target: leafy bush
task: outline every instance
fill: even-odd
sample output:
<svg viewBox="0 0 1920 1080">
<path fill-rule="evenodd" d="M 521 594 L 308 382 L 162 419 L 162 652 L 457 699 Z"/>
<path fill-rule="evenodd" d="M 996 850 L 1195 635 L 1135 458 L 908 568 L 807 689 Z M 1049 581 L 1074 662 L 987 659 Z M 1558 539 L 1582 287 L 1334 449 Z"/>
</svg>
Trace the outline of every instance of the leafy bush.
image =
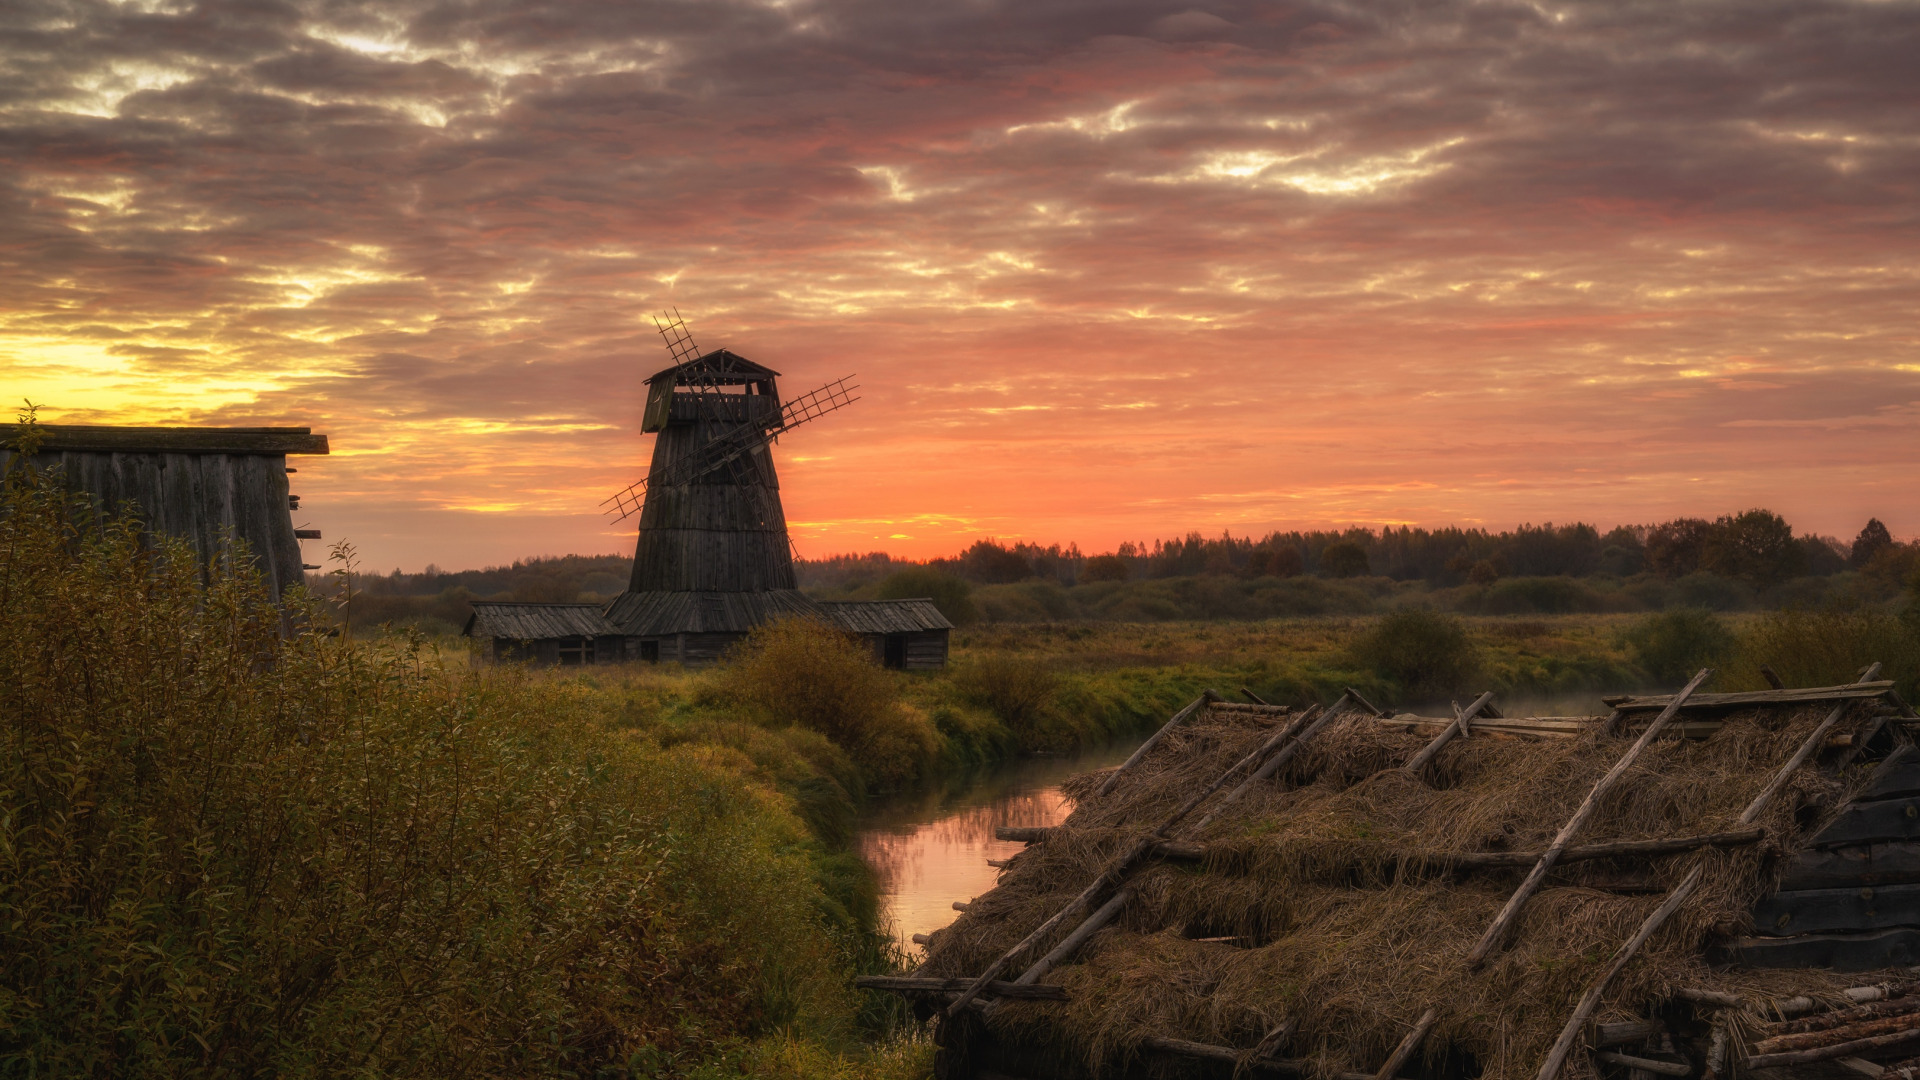
<svg viewBox="0 0 1920 1080">
<path fill-rule="evenodd" d="M 1500 580 L 1489 586 L 1486 593 L 1477 606 L 1480 611 L 1491 614 L 1559 614 L 1600 610 L 1605 605 L 1599 594 L 1585 583 L 1569 577 L 1519 577 Z"/>
<path fill-rule="evenodd" d="M 1036 726 L 1054 701 L 1059 689 L 1059 677 L 1049 668 L 1034 659 L 1003 654 L 993 654 L 969 662 L 955 670 L 953 682 L 964 698 L 994 713 L 1016 736 Z"/>
<path fill-rule="evenodd" d="M 414 643 L 384 656 L 308 631 L 318 614 L 295 597 L 290 613 L 270 602 L 243 551 L 202 569 L 184 544 L 143 536 L 131 521 L 79 526 L 78 504 L 42 478 L 14 470 L 0 493 L 0 989 L 0 1058 L 8 1071 L 50 1076 L 317 1075 L 447 1076 L 616 1075 L 640 1064 L 673 1068 L 774 1028 L 824 1029 L 852 1012 L 804 857 L 805 830 L 733 755 L 666 750 L 603 730 L 585 698 L 512 669 L 448 676 Z"/>
<path fill-rule="evenodd" d="M 804 619 L 783 619 L 755 627 L 715 675 L 724 696 L 761 711 L 774 726 L 794 725 L 819 732 L 846 750 L 874 787 L 894 789 L 918 778 L 940 750 L 940 737 L 926 717 L 904 707 L 894 679 L 875 662 L 866 643 L 826 624 Z"/>
<path fill-rule="evenodd" d="M 1355 640 L 1351 648 L 1353 662 L 1397 684 L 1404 694 L 1412 698 L 1436 696 L 1464 689 L 1481 667 L 1479 654 L 1460 619 L 1421 606 L 1397 609 L 1380 620 Z"/>
<path fill-rule="evenodd" d="M 1853 681 L 1862 667 L 1876 660 L 1883 663 L 1882 677 L 1898 680 L 1902 694 L 1911 695 L 1915 689 L 1916 673 L 1920 673 L 1920 643 L 1896 615 L 1878 606 L 1863 606 L 1767 612 L 1753 619 L 1742 632 L 1740 680 L 1749 685 L 1760 684 L 1758 667 L 1771 666 L 1787 686 L 1835 685 Z"/>
<path fill-rule="evenodd" d="M 1684 682 L 1704 666 L 1722 667 L 1736 653 L 1738 642 L 1731 628 L 1712 611 L 1696 608 L 1682 608 L 1647 616 L 1634 622 L 1621 633 L 1621 642 L 1631 659 L 1657 684 L 1676 685 Z"/>
<path fill-rule="evenodd" d="M 979 613 L 972 599 L 972 586 L 966 580 L 925 567 L 910 567 L 893 573 L 880 583 L 877 594 L 879 600 L 929 598 L 946 618 L 956 626 L 970 625 L 978 620 Z"/>
</svg>

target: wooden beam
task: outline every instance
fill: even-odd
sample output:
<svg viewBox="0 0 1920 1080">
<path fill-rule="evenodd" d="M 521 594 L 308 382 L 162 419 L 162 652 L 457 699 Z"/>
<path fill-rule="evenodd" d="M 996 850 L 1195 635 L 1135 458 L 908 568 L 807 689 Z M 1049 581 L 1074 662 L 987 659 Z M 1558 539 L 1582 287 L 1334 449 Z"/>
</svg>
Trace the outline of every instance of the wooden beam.
<svg viewBox="0 0 1920 1080">
<path fill-rule="evenodd" d="M 1403 768 L 1406 773 L 1416 776 L 1457 736 L 1465 736 L 1468 732 L 1473 718 L 1492 702 L 1493 692 L 1489 691 L 1482 694 L 1456 716 L 1454 722 L 1445 728 L 1408 762 Z"/>
<path fill-rule="evenodd" d="M 1808 704 L 1869 699 L 1885 697 L 1895 684 L 1890 680 L 1865 680 L 1852 684 L 1838 686 L 1781 690 L 1696 694 L 1687 699 L 1686 706 L 1693 709 L 1725 709 L 1774 704 Z M 1625 696 L 1602 698 L 1603 702 L 1618 709 L 1629 711 L 1661 709 L 1673 700 L 1672 696 L 1635 697 Z"/>
<path fill-rule="evenodd" d="M 1594 1059 L 1667 1076 L 1684 1077 L 1691 1075 L 1693 1069 L 1688 1065 L 1662 1061 L 1605 1050 L 1599 1050 L 1592 1054 Z"/>
<path fill-rule="evenodd" d="M 1429 1006 L 1399 1043 L 1387 1060 L 1376 1073 L 1374 1080 L 1394 1080 L 1404 1066 L 1418 1050 L 1437 1018 L 1437 1010 Z"/>
<path fill-rule="evenodd" d="M 1767 835 L 1763 828 L 1748 829 L 1657 840 L 1625 841 L 1570 847 L 1564 850 L 1556 861 L 1561 864 L 1615 857 L 1647 857 L 1694 850 L 1707 847 L 1733 847 L 1759 842 Z M 1433 861 L 1462 869 L 1529 866 L 1537 862 L 1545 852 L 1492 852 L 1447 856 L 1433 856 Z"/>
<path fill-rule="evenodd" d="M 1920 838 L 1920 798 L 1905 797 L 1871 802 L 1857 802 L 1846 807 L 1807 843 L 1811 848 L 1825 848 L 1891 841 L 1912 841 Z"/>
<path fill-rule="evenodd" d="M 42 435 L 41 452 L 171 453 L 190 454 L 210 453 L 271 456 L 329 453 L 327 436 L 312 434 L 308 427 L 247 428 L 62 425 L 36 425 Z M 10 445 L 20 432 L 20 425 L 0 424 L 0 441 Z"/>
<path fill-rule="evenodd" d="M 1805 1064 L 1872 1053 L 1893 1046 L 1904 1046 L 1920 1040 L 1920 1025 L 1905 1030 L 1804 1050 L 1762 1055 L 1751 1055 L 1743 1062 L 1747 1070 L 1755 1070 Z"/>
<path fill-rule="evenodd" d="M 1601 1048 L 1638 1043 L 1666 1032 L 1666 1025 L 1660 1020 L 1636 1020 L 1592 1025 L 1592 1031 L 1588 1041 L 1592 1047 Z"/>
<path fill-rule="evenodd" d="M 1198 835 L 1214 820 L 1255 785 L 1265 780 L 1293 758 L 1303 744 L 1327 725 L 1338 713 L 1345 702 L 1344 697 L 1331 708 L 1321 712 L 1317 706 L 1304 711 L 1297 720 L 1256 753 L 1266 755 L 1271 747 L 1284 743 L 1283 747 L 1266 758 L 1265 763 L 1228 794 L 1191 829 L 1191 835 Z"/>
<path fill-rule="evenodd" d="M 1755 928 L 1759 936 L 1772 937 L 1803 934 L 1890 929 L 1901 926 L 1920 926 L 1920 884 L 1778 892 L 1759 901 L 1753 911 Z"/>
<path fill-rule="evenodd" d="M 1238 1066 L 1247 1053 L 1233 1048 L 1164 1037 L 1150 1036 L 1139 1042 L 1143 1049 L 1201 1060 L 1207 1060 Z M 1310 1063 L 1306 1060 L 1256 1057 L 1246 1061 L 1249 1067 L 1294 1074 L 1308 1073 Z"/>
<path fill-rule="evenodd" d="M 1751 937 L 1738 939 L 1724 946 L 1722 952 L 1726 959 L 1741 966 L 1758 969 L 1782 969 L 1825 968 L 1837 971 L 1867 971 L 1890 967 L 1920 964 L 1920 929 L 1906 927 L 1864 934 L 1806 934 L 1790 937 Z"/>
<path fill-rule="evenodd" d="M 1759 793 L 1741 816 L 1741 823 L 1752 823 L 1791 779 L 1795 772 L 1824 745 L 1827 735 L 1845 715 L 1851 702 L 1843 698 L 1830 712 L 1823 722 L 1805 739 L 1792 758 L 1778 770 L 1766 788 Z M 1866 685 L 1879 671 L 1881 664 L 1876 661 L 1864 671 L 1861 684 Z"/>
<path fill-rule="evenodd" d="M 1159 729 L 1151 736 L 1111 774 L 1105 780 L 1096 793 L 1097 797 L 1106 795 L 1124 774 L 1138 764 L 1170 731 L 1193 715 L 1208 703 L 1219 699 L 1219 695 L 1210 688 L 1177 712 Z"/>
<path fill-rule="evenodd" d="M 1691 694 L 1713 674 L 1713 668 L 1703 668 L 1665 707 L 1655 720 L 1592 788 L 1519 887 L 1512 895 L 1467 958 L 1469 968 L 1478 967 L 1499 946 L 1526 903 L 1542 884 L 1558 858 L 1597 810 L 1602 800 L 1628 771 L 1639 756 L 1678 712 Z"/>
<path fill-rule="evenodd" d="M 1874 886 L 1920 882 L 1920 845 L 1887 843 L 1821 850 L 1805 850 L 1795 856 L 1780 884 L 1781 891 Z"/>
<path fill-rule="evenodd" d="M 1920 761 L 1915 761 L 1916 749 L 1911 743 L 1896 748 L 1880 763 L 1871 779 L 1856 798 L 1856 803 L 1920 795 Z"/>
<path fill-rule="evenodd" d="M 1032 843 L 1043 840 L 1057 827 L 1045 826 L 1000 826 L 995 829 L 996 839 L 1009 842 Z"/>
<path fill-rule="evenodd" d="M 856 977 L 853 984 L 858 988 L 900 993 L 956 993 L 966 989 L 972 981 L 964 978 L 932 978 L 901 976 L 866 975 Z M 1065 988 L 1055 985 L 1029 985 L 1010 982 L 991 981 L 984 992 L 992 995 L 1011 999 L 1064 1001 L 1069 999 Z"/>
</svg>

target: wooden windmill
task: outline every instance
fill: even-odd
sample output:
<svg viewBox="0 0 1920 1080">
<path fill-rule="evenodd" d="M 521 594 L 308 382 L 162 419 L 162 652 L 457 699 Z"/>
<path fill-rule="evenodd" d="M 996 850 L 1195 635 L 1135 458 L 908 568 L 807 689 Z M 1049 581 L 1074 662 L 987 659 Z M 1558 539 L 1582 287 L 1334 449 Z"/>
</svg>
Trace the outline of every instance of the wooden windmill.
<svg viewBox="0 0 1920 1080">
<path fill-rule="evenodd" d="M 700 353 L 677 311 L 655 318 L 673 363 L 650 378 L 642 431 L 657 434 L 648 475 L 602 503 L 616 521 L 639 513 L 638 541 L 628 592 L 615 600 L 605 615 L 629 635 L 655 644 L 644 656 L 701 660 L 763 620 L 782 614 L 815 613 L 816 607 L 797 591 L 790 544 L 770 448 L 783 433 L 857 401 L 850 375 L 785 403 L 778 394 L 776 372 L 725 349 Z"/>
</svg>

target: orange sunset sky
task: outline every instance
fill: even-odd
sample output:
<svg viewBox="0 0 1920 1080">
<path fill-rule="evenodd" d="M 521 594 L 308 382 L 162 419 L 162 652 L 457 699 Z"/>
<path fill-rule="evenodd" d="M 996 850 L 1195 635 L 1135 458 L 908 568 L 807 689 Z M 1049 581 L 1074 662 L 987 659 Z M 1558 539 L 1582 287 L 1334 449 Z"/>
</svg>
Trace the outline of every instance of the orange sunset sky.
<svg viewBox="0 0 1920 1080">
<path fill-rule="evenodd" d="M 331 458 L 298 460 L 299 522 L 354 541 L 374 567 L 475 566 L 531 555 L 630 551 L 632 522 L 609 524 L 597 504 L 645 472 L 641 380 L 666 362 L 648 315 L 675 304 L 704 348 L 724 345 L 782 372 L 786 395 L 856 372 L 863 401 L 785 438 L 776 453 L 797 550 L 946 554 L 983 535 L 1107 548 L 1125 539 L 1352 524 L 1636 523 L 1770 506 L 1804 530 L 1852 536 L 1870 514 L 1911 537 L 1920 451 L 1920 6 L 1907 2 L 1163 3 L 1032 0 L 545 3 L 537 0 L 15 0 L 0 13 L 0 387 L 61 423 L 307 424 L 332 436 Z"/>
</svg>

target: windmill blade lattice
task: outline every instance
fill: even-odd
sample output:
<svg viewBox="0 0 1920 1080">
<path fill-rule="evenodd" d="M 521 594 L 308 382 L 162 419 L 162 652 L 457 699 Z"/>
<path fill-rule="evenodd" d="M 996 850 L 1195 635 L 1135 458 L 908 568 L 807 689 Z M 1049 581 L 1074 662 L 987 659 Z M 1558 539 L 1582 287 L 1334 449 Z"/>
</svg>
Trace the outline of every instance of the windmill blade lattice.
<svg viewBox="0 0 1920 1080">
<path fill-rule="evenodd" d="M 852 394 L 859 386 L 849 381 L 857 376 L 849 375 L 785 403 L 780 416 L 770 424 L 750 422 L 739 424 L 718 435 L 682 467 L 661 475 L 650 475 L 609 498 L 601 504 L 616 522 L 638 512 L 644 505 L 645 490 L 652 484 L 676 485 L 690 483 L 720 468 L 747 466 L 747 456 L 793 428 L 834 412 L 860 399 Z"/>
</svg>

